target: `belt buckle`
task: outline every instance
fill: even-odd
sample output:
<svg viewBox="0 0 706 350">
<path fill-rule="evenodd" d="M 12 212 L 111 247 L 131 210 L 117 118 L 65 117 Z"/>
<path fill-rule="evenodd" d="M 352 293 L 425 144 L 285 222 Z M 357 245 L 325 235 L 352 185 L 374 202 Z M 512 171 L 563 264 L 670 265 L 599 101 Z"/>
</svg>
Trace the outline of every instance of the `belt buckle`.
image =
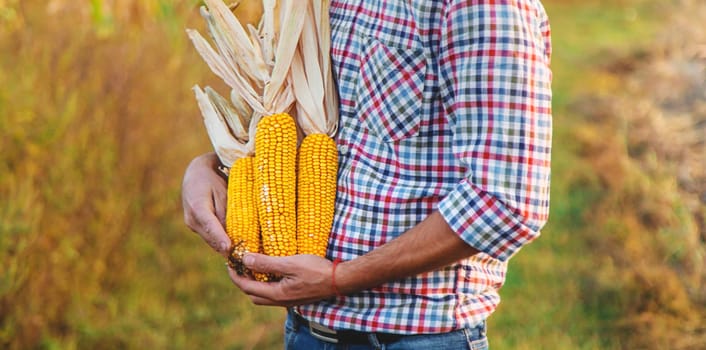
<svg viewBox="0 0 706 350">
<path fill-rule="evenodd" d="M 334 330 L 317 323 L 309 321 L 309 329 L 312 336 L 320 340 L 331 343 L 337 344 L 339 341 L 337 337 L 336 338 L 337 332 Z"/>
</svg>

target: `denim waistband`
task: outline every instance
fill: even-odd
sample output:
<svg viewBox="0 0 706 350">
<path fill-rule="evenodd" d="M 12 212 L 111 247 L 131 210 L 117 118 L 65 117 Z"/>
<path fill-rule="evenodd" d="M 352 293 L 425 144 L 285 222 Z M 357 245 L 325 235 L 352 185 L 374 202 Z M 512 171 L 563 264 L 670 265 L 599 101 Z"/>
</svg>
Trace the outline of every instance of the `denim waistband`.
<svg viewBox="0 0 706 350">
<path fill-rule="evenodd" d="M 295 329 L 304 328 L 315 338 L 328 343 L 337 344 L 348 344 L 352 345 L 359 344 L 389 344 L 397 342 L 406 338 L 412 338 L 426 336 L 433 336 L 436 334 L 401 334 L 378 332 L 368 332 L 349 330 L 335 330 L 320 324 L 313 322 L 307 320 L 297 312 L 290 308 L 288 311 L 289 316 L 294 325 Z M 480 340 L 486 338 L 486 324 L 483 322 L 476 326 L 445 333 L 441 333 L 437 335 L 450 334 L 456 332 L 463 332 L 469 342 Z"/>
</svg>

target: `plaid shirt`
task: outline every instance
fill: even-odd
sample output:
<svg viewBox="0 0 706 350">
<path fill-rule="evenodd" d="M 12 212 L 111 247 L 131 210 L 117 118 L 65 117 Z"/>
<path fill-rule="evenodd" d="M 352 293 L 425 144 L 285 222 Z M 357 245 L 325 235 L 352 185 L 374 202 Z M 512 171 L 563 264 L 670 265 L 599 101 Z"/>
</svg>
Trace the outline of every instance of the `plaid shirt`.
<svg viewBox="0 0 706 350">
<path fill-rule="evenodd" d="M 299 312 L 308 319 L 336 329 L 412 334 L 445 332 L 479 324 L 493 312 L 500 300 L 498 292 L 505 279 L 507 260 L 525 244 L 537 237 L 548 216 L 551 136 L 550 35 L 547 17 L 539 0 L 493 0 L 473 1 L 451 0 L 331 0 L 332 61 L 340 95 L 340 125 L 337 141 L 340 157 L 335 219 L 327 254 L 330 259 L 352 260 L 397 237 L 437 209 L 460 237 L 482 253 L 444 268 L 388 283 L 363 292 L 299 307 Z"/>
</svg>

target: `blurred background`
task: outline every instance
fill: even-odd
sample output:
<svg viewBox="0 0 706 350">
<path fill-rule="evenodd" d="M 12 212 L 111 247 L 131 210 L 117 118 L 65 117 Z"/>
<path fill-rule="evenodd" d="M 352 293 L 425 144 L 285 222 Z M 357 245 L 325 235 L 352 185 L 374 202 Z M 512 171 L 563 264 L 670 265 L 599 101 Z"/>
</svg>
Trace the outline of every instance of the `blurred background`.
<svg viewBox="0 0 706 350">
<path fill-rule="evenodd" d="M 196 83 L 225 88 L 198 57 L 185 35 L 184 28 L 204 29 L 196 0 L 0 0 L 0 348 L 18 349 L 168 348 L 181 349 L 281 349 L 283 310 L 254 306 L 230 283 L 221 259 L 183 224 L 180 196 L 181 175 L 191 158 L 211 148 L 190 88 Z M 542 236 L 512 259 L 500 307 L 489 323 L 492 349 L 706 349 L 706 3 L 702 0 L 543 0 L 552 22 L 555 119 L 551 216 Z M 245 21 L 257 22 L 258 0 L 245 0 L 236 11 Z"/>
</svg>

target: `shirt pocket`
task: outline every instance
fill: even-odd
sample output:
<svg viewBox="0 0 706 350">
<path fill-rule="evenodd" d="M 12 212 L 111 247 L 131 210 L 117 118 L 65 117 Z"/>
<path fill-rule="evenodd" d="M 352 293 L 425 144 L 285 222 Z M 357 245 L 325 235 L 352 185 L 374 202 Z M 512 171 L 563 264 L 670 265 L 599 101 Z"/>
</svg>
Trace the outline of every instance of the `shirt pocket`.
<svg viewBox="0 0 706 350">
<path fill-rule="evenodd" d="M 360 64 L 360 73 L 357 85 L 357 108 L 361 121 L 368 131 L 386 142 L 397 141 L 414 136 L 419 132 L 422 119 L 422 109 L 424 101 L 424 88 L 426 73 L 426 61 L 423 49 L 419 48 L 402 48 L 387 44 L 371 37 L 367 37 L 363 39 L 365 45 Z"/>
</svg>

